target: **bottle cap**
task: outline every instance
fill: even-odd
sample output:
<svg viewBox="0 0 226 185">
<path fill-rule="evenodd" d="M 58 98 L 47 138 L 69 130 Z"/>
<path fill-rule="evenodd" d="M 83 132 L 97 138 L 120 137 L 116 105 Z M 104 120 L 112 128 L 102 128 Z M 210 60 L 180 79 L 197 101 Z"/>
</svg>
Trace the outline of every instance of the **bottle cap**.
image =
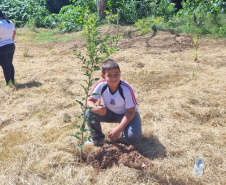
<svg viewBox="0 0 226 185">
<path fill-rule="evenodd" d="M 203 161 L 202 158 L 199 158 L 198 161 L 199 162 L 201 163 Z"/>
</svg>

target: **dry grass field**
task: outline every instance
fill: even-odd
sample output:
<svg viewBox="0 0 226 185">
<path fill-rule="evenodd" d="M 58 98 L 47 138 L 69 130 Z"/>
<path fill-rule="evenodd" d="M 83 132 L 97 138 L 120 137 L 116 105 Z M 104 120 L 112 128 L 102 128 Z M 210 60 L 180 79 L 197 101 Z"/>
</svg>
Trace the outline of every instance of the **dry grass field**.
<svg viewBox="0 0 226 185">
<path fill-rule="evenodd" d="M 75 120 L 73 116 L 80 113 L 80 107 L 75 100 L 81 100 L 84 93 L 79 84 L 84 77 L 80 62 L 73 53 L 72 49 L 77 48 L 85 54 L 86 50 L 84 40 L 80 33 L 64 34 L 55 34 L 53 40 L 46 43 L 40 42 L 38 34 L 48 32 L 48 30 L 38 29 L 33 30 L 25 29 L 17 29 L 16 48 L 14 62 L 16 83 L 16 87 L 4 87 L 4 78 L 1 70 L 0 75 L 0 185 L 7 185 L 36 185 L 47 184 L 58 185 L 87 184 L 108 185 L 145 184 L 198 185 L 224 185 L 226 181 L 226 39 L 215 40 L 208 38 L 199 39 L 200 46 L 198 60 L 194 60 L 195 49 L 192 36 L 161 31 L 143 36 L 129 27 L 120 27 L 120 33 L 124 35 L 119 42 L 120 51 L 109 57 L 118 61 L 122 72 L 122 78 L 133 86 L 139 103 L 138 107 L 142 121 L 143 137 L 135 148 L 155 166 L 149 169 L 139 170 L 121 165 L 112 167 L 98 173 L 90 164 L 79 163 L 79 155 L 76 138 L 69 136 L 76 132 L 73 124 Z M 195 161 L 200 157 L 204 158 L 205 170 L 202 177 L 195 177 L 192 172 Z M 102 33 L 109 32 L 115 35 L 115 27 L 102 27 Z M 84 147 L 84 155 L 88 156 L 97 147 Z M 111 124 L 103 123 L 103 129 L 105 133 L 111 128 Z M 100 77 L 100 73 L 95 73 L 94 77 Z M 62 37 L 66 37 L 70 39 L 63 40 Z"/>
</svg>

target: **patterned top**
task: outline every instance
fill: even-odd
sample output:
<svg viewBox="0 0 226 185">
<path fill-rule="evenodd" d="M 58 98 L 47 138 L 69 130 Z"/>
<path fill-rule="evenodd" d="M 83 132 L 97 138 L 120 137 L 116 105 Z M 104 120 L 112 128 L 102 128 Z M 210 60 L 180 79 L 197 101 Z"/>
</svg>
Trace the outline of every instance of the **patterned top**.
<svg viewBox="0 0 226 185">
<path fill-rule="evenodd" d="M 118 89 L 114 92 L 112 93 L 108 85 L 106 80 L 102 80 L 97 83 L 93 89 L 90 94 L 92 99 L 100 99 L 102 95 L 102 97 L 104 102 L 104 104 L 108 109 L 117 114 L 125 114 L 126 110 L 135 106 L 138 105 L 134 92 L 133 88 L 127 83 L 126 82 L 121 80 Z M 136 110 L 138 113 L 138 110 L 136 106 Z"/>
<path fill-rule="evenodd" d="M 13 39 L 12 36 L 13 38 L 13 33 L 15 29 L 15 26 L 13 22 L 11 21 L 10 20 L 10 24 L 4 19 L 2 20 L 0 20 L 0 47 L 10 44 L 14 43 Z"/>
</svg>

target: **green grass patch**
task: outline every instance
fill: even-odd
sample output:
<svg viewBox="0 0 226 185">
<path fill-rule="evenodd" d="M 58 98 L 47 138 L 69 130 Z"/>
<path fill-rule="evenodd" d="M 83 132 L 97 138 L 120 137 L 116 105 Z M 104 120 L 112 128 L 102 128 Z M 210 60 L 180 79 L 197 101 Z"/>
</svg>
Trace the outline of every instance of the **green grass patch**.
<svg viewBox="0 0 226 185">
<path fill-rule="evenodd" d="M 82 35 L 79 33 L 65 34 L 61 34 L 58 32 L 54 30 L 47 30 L 45 31 L 41 31 L 37 33 L 36 32 L 36 37 L 32 39 L 32 42 L 37 43 L 48 43 L 60 41 L 61 42 L 66 42 L 72 40 L 73 40 L 80 37 Z"/>
<path fill-rule="evenodd" d="M 32 29 L 24 28 L 22 29 L 18 29 L 17 31 L 17 35 L 19 38 L 19 40 L 21 40 L 24 42 L 43 43 L 62 42 L 66 42 L 72 40 L 74 40 L 81 37 L 82 33 L 81 32 L 67 33 L 58 33 L 60 32 L 56 29 L 50 29 L 38 28 Z"/>
</svg>

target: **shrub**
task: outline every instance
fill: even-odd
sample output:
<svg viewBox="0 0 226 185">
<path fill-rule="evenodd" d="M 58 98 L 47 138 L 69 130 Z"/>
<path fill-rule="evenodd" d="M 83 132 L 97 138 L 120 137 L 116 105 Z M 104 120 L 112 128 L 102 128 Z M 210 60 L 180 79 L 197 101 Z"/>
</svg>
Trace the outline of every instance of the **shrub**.
<svg viewBox="0 0 226 185">
<path fill-rule="evenodd" d="M 172 18 L 175 13 L 176 10 L 175 5 L 174 3 L 171 3 L 171 0 L 161 0 L 158 4 L 156 11 L 156 15 L 160 17 L 160 16 L 164 18 L 165 20 L 166 21 L 167 21 Z"/>
<path fill-rule="evenodd" d="M 87 12 L 91 12 L 96 10 L 97 9 L 96 5 L 95 0 L 77 0 L 75 3 L 75 0 L 72 0 L 72 2 L 76 4 L 73 5 L 69 5 L 62 7 L 59 13 L 60 14 L 58 14 L 54 16 L 53 15 L 48 17 L 49 21 L 52 26 L 53 27 L 57 25 L 59 28 L 61 32 L 69 32 L 78 31 L 82 29 L 83 28 L 84 18 L 87 14 Z M 53 23 L 52 25 L 51 22 Z"/>
<path fill-rule="evenodd" d="M 118 2 L 119 7 L 120 6 L 119 10 L 120 8 L 120 21 L 121 19 L 124 23 L 128 23 L 132 24 L 136 22 L 138 20 L 137 5 L 138 4 L 136 0 L 132 0 L 128 1 Z"/>
<path fill-rule="evenodd" d="M 48 15 L 49 15 L 49 13 L 45 6 L 45 0 L 30 0 L 24 1 L 20 0 L 14 1 L 16 0 L 2 0 L 2 4 L 0 4 L 0 8 L 9 19 L 11 19 L 15 20 L 16 26 L 22 26 L 26 24 L 29 21 L 33 22 L 37 27 L 41 27 L 46 24 L 43 18 Z"/>
</svg>

